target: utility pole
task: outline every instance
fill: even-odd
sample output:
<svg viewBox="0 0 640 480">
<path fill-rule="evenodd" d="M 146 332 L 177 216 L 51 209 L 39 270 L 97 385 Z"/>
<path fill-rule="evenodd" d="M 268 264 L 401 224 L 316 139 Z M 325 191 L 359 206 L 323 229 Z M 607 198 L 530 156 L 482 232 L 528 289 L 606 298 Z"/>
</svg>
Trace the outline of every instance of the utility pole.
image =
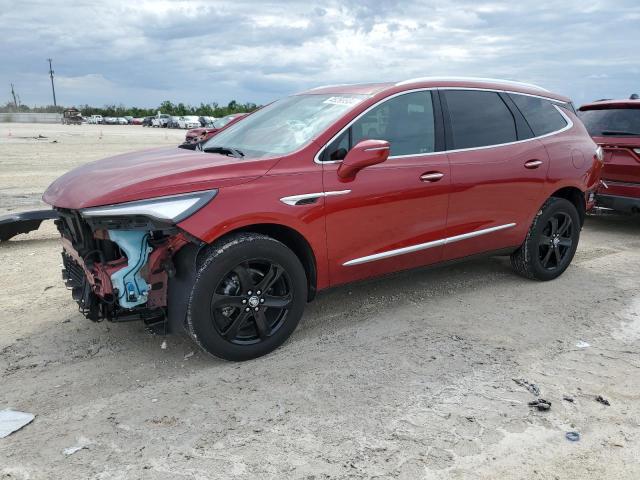
<svg viewBox="0 0 640 480">
<path fill-rule="evenodd" d="M 14 105 L 17 111 L 18 107 L 18 103 L 17 101 L 13 83 L 11 83 L 11 93 L 14 101 Z"/>
<path fill-rule="evenodd" d="M 52 69 L 52 60 L 50 57 L 48 60 L 50 67 L 50 72 L 49 70 L 51 81 L 51 82 L 53 97 L 54 107 L 57 106 L 55 93 L 54 80 L 54 72 Z"/>
</svg>

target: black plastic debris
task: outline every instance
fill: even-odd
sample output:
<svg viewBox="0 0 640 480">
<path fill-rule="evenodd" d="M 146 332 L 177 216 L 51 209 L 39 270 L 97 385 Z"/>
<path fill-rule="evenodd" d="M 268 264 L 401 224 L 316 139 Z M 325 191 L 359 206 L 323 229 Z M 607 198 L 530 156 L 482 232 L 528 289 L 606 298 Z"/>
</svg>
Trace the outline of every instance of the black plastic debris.
<svg viewBox="0 0 640 480">
<path fill-rule="evenodd" d="M 563 400 L 571 403 L 574 403 L 574 398 L 567 395 L 564 395 L 563 398 Z"/>
<path fill-rule="evenodd" d="M 566 432 L 565 437 L 570 441 L 575 442 L 580 440 L 580 435 L 578 432 L 572 431 L 568 431 L 570 432 Z"/>
<path fill-rule="evenodd" d="M 551 402 L 540 398 L 535 400 L 528 403 L 529 406 L 536 408 L 540 411 L 546 411 L 550 410 L 551 406 Z"/>
<path fill-rule="evenodd" d="M 52 209 L 44 210 L 21 212 L 0 216 L 0 241 L 7 241 L 14 236 L 22 233 L 26 233 L 38 229 L 43 220 L 58 219 L 58 212 Z"/>
<path fill-rule="evenodd" d="M 610 402 L 606 399 L 600 395 L 599 394 L 596 398 L 596 401 L 604 405 L 609 406 L 610 406 Z"/>
<path fill-rule="evenodd" d="M 525 388 L 531 393 L 536 396 L 540 396 L 540 391 L 537 385 L 533 383 L 531 383 L 526 380 L 522 378 L 520 379 L 515 379 L 514 377 L 513 381 L 518 385 Z"/>
</svg>

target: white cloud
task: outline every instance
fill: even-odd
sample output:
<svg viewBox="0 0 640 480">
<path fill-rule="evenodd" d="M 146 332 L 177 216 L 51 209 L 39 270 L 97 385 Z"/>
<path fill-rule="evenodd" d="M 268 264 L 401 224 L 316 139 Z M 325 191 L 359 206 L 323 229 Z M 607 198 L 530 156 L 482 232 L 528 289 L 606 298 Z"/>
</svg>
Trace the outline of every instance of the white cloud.
<svg viewBox="0 0 640 480">
<path fill-rule="evenodd" d="M 317 84 L 401 79 L 421 75 L 448 75 L 501 76 L 540 84 L 574 97 L 577 103 L 600 97 L 628 96 L 629 91 L 638 89 L 637 50 L 640 40 L 637 21 L 640 16 L 638 0 L 600 0 L 589 4 L 576 0 L 564 1 L 561 9 L 551 0 L 492 1 L 488 2 L 435 0 L 395 1 L 328 0 L 323 2 L 239 0 L 219 1 L 152 1 L 68 2 L 61 0 L 46 2 L 0 0 L 0 29 L 3 33 L 3 46 L 0 50 L 0 84 L 15 83 L 25 103 L 40 104 L 49 102 L 46 57 L 54 57 L 59 100 L 65 104 L 120 103 L 153 106 L 165 99 L 195 103 L 231 100 L 264 102 Z M 598 75 L 609 75 L 608 81 Z"/>
</svg>

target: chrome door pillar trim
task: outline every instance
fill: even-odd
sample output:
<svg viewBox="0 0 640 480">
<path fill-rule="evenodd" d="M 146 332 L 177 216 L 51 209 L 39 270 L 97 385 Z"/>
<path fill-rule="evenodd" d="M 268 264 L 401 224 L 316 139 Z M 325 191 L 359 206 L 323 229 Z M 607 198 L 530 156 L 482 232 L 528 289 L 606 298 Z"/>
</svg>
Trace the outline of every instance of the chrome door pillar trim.
<svg viewBox="0 0 640 480">
<path fill-rule="evenodd" d="M 280 201 L 288 205 L 295 206 L 299 201 L 312 199 L 316 199 L 322 197 L 334 196 L 341 195 L 349 194 L 352 190 L 342 190 L 340 191 L 332 191 L 313 193 L 303 194 L 284 197 L 280 198 Z"/>
<path fill-rule="evenodd" d="M 350 266 L 362 264 L 423 250 L 456 242 L 483 235 L 502 230 L 515 227 L 517 223 L 510 223 L 502 225 L 474 231 L 459 235 L 424 243 L 401 248 L 375 254 L 350 260 L 344 263 L 343 266 Z"/>
</svg>

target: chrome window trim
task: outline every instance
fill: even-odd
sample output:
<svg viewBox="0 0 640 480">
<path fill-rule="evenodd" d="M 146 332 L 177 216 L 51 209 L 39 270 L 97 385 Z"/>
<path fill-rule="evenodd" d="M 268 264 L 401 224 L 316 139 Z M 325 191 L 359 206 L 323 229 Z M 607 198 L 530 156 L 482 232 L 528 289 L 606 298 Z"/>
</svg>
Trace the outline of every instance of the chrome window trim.
<svg viewBox="0 0 640 480">
<path fill-rule="evenodd" d="M 353 266 L 402 255 L 452 243 L 503 230 L 515 227 L 517 223 L 510 223 L 502 225 L 487 228 L 433 241 L 392 250 L 353 259 L 343 263 L 343 266 Z"/>
<path fill-rule="evenodd" d="M 296 202 L 303 200 L 323 197 L 343 195 L 351 193 L 351 190 L 343 190 L 339 191 L 332 191 L 312 193 L 295 195 L 279 198 L 281 202 L 291 206 L 296 206 Z"/>
<path fill-rule="evenodd" d="M 406 155 L 393 155 L 388 157 L 389 160 L 400 158 L 430 156 L 490 148 L 505 146 L 522 143 L 555 135 L 571 129 L 574 125 L 573 121 L 567 116 L 557 104 L 562 103 L 561 101 L 550 97 L 507 90 L 482 88 L 476 87 L 429 87 L 412 89 L 400 92 L 384 98 L 369 107 L 353 119 L 320 148 L 314 157 L 314 163 L 319 164 L 332 164 L 341 163 L 343 160 L 336 160 L 320 161 L 320 157 L 324 150 L 357 121 L 371 110 L 379 105 L 400 95 L 422 91 L 428 91 L 437 90 L 441 91 L 456 90 L 462 90 L 483 91 L 521 95 L 547 100 L 553 103 L 553 105 L 560 113 L 568 124 L 565 127 L 559 130 L 551 132 L 547 134 L 517 141 L 478 147 L 473 147 L 462 149 L 457 149 Z"/>
</svg>

